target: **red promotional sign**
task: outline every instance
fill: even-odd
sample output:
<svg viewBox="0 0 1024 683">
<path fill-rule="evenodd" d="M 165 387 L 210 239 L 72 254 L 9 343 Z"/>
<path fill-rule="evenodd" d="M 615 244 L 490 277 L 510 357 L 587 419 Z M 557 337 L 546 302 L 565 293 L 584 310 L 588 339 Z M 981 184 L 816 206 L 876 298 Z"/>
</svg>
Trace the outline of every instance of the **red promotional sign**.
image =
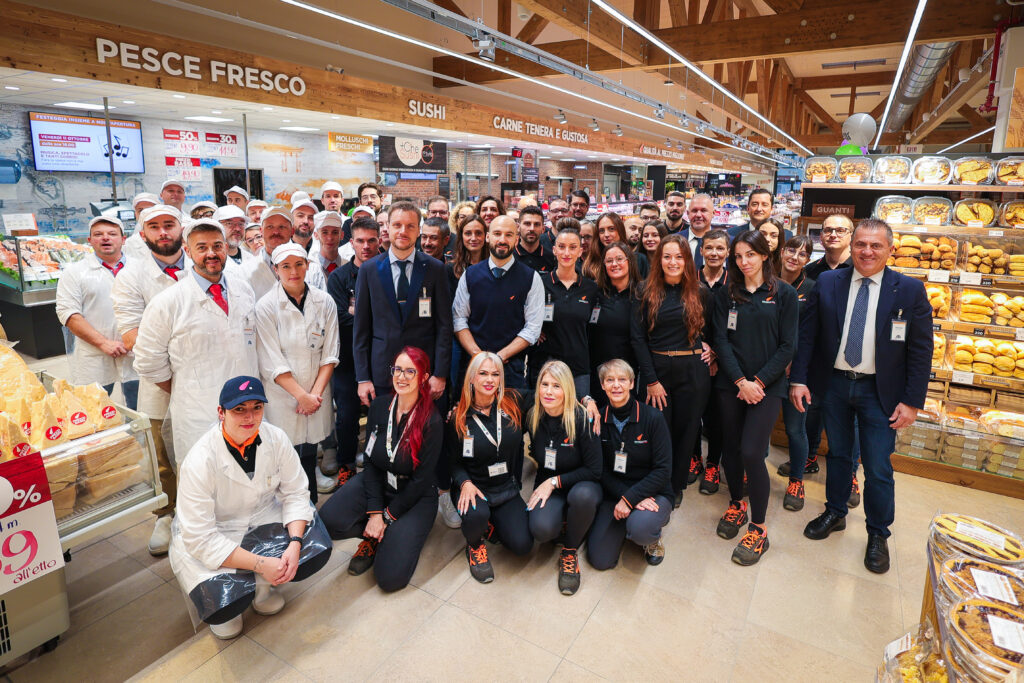
<svg viewBox="0 0 1024 683">
<path fill-rule="evenodd" d="M 201 163 L 200 158 L 196 157 L 169 157 L 165 157 L 165 166 L 174 167 L 200 167 Z"/>
<path fill-rule="evenodd" d="M 200 140 L 198 131 L 189 130 L 163 129 L 163 136 L 165 140 L 173 140 L 198 142 Z"/>
<path fill-rule="evenodd" d="M 0 595 L 64 566 L 49 485 L 42 458 L 37 452 L 27 456 L 0 463 Z"/>
<path fill-rule="evenodd" d="M 207 143 L 237 145 L 238 144 L 237 135 L 229 134 L 209 133 L 208 131 L 205 135 L 205 140 Z"/>
</svg>

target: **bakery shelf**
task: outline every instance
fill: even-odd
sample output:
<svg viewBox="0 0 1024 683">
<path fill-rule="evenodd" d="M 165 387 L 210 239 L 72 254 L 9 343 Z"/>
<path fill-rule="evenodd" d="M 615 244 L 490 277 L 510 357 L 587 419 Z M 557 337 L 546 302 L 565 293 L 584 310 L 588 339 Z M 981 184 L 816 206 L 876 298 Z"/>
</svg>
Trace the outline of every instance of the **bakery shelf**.
<svg viewBox="0 0 1024 683">
<path fill-rule="evenodd" d="M 1024 193 L 1024 186 L 988 185 L 921 184 L 881 184 L 859 183 L 824 183 L 802 182 L 801 189 L 853 190 L 870 191 L 877 191 L 881 190 L 898 192 L 903 191 L 940 191 L 974 193 Z"/>
<path fill-rule="evenodd" d="M 981 490 L 1024 500 L 1024 487 L 1021 480 L 986 472 L 918 458 L 898 453 L 893 453 L 891 459 L 894 471 L 961 486 L 972 489 Z"/>
</svg>

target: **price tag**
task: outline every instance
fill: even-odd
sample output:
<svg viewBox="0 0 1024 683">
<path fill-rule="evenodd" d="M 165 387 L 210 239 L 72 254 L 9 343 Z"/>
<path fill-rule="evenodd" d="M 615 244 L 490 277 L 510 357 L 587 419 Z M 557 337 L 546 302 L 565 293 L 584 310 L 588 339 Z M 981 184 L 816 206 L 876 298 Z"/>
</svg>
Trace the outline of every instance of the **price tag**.
<svg viewBox="0 0 1024 683">
<path fill-rule="evenodd" d="M 974 373 L 970 372 L 954 370 L 952 373 L 952 382 L 962 384 L 973 385 L 974 381 Z"/>
<path fill-rule="evenodd" d="M 30 213 L 12 213 L 2 215 L 5 233 L 9 235 L 15 234 L 11 231 L 22 231 L 33 234 L 37 233 L 38 229 L 34 214 Z"/>
<path fill-rule="evenodd" d="M 941 220 L 939 216 L 924 216 L 924 225 L 932 226 L 936 226 L 941 225 Z"/>
<path fill-rule="evenodd" d="M 906 214 L 902 212 L 893 212 L 888 214 L 888 218 L 887 222 L 891 225 L 901 225 L 906 223 Z"/>
<path fill-rule="evenodd" d="M 1019 186 L 1024 185 L 1024 180 L 1019 179 L 1015 179 L 1007 182 L 1007 185 L 1012 186 Z"/>
<path fill-rule="evenodd" d="M 1010 583 L 1006 577 L 995 573 L 973 568 L 970 571 L 979 593 L 987 597 L 1017 606 L 1019 604 L 1015 596 Z"/>
<path fill-rule="evenodd" d="M 4 594 L 33 580 L 63 567 L 64 563 L 48 481 L 41 456 L 37 453 L 0 464 L 0 551 L 0 594 Z"/>
<path fill-rule="evenodd" d="M 1024 655 L 1024 624 L 1019 623 L 990 614 L 986 616 L 991 631 L 993 642 L 998 646 Z"/>
<path fill-rule="evenodd" d="M 884 656 L 885 660 L 890 660 L 894 659 L 899 655 L 909 650 L 912 645 L 912 637 L 911 633 L 907 633 L 902 637 L 889 643 L 884 650 Z"/>
<path fill-rule="evenodd" d="M 812 177 L 812 183 L 824 183 L 828 182 L 828 177 L 824 174 L 814 174 Z"/>
<path fill-rule="evenodd" d="M 912 231 L 912 232 L 917 233 L 927 233 L 929 229 L 925 226 L 913 226 Z"/>
<path fill-rule="evenodd" d="M 940 270 L 929 270 L 927 277 L 928 282 L 948 283 L 950 280 L 950 271 L 938 269 Z"/>
<path fill-rule="evenodd" d="M 978 272 L 961 272 L 959 278 L 960 284 L 971 285 L 981 285 L 982 274 Z"/>
<path fill-rule="evenodd" d="M 845 183 L 849 184 L 858 183 L 862 183 L 862 176 L 859 174 L 848 174 L 845 178 Z"/>
<path fill-rule="evenodd" d="M 1015 341 L 1024 341 L 1024 328 L 1015 328 Z"/>
<path fill-rule="evenodd" d="M 886 183 L 891 184 L 903 184 L 903 179 L 902 174 L 898 173 L 885 173 L 885 179 Z"/>
<path fill-rule="evenodd" d="M 977 181 L 965 180 L 961 180 L 961 184 L 964 185 L 978 185 Z"/>
<path fill-rule="evenodd" d="M 967 227 L 978 228 L 984 227 L 984 222 L 977 220 L 969 220 L 967 223 Z"/>
<path fill-rule="evenodd" d="M 1000 237 L 1004 234 L 1002 230 L 989 230 L 987 234 L 991 237 Z"/>
</svg>

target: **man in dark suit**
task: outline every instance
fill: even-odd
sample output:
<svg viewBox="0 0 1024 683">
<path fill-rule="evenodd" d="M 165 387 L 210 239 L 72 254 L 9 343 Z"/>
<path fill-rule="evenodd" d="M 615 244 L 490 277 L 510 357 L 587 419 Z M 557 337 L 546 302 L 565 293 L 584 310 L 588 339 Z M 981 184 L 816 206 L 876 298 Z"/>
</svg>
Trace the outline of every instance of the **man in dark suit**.
<svg viewBox="0 0 1024 683">
<path fill-rule="evenodd" d="M 704 266 L 702 251 L 703 238 L 712 228 L 712 220 L 714 213 L 714 203 L 712 197 L 707 194 L 697 194 L 691 200 L 686 210 L 689 223 L 689 227 L 683 229 L 680 233 L 687 242 L 694 260 L 695 267 L 698 271 Z"/>
<path fill-rule="evenodd" d="M 360 400 L 367 405 L 379 394 L 392 391 L 390 368 L 395 357 L 405 345 L 415 346 L 425 351 L 432 360 L 430 387 L 435 400 L 443 394 L 449 370 L 453 331 L 451 300 L 444 264 L 414 249 L 419 233 L 421 214 L 414 204 L 400 201 L 391 205 L 389 212 L 390 249 L 367 261 L 360 267 L 356 282 L 353 340 L 354 362 Z"/>
<path fill-rule="evenodd" d="M 747 224 L 732 227 L 728 229 L 730 241 L 743 232 L 750 230 L 756 230 L 770 218 L 773 206 L 773 195 L 770 190 L 763 188 L 753 189 L 748 197 L 747 211 L 749 219 Z M 783 244 L 793 236 L 791 230 L 785 230 Z"/>
<path fill-rule="evenodd" d="M 895 511 L 893 471 L 890 458 L 895 445 L 895 430 L 911 425 L 925 401 L 932 356 L 931 310 L 923 283 L 884 266 L 894 244 L 891 228 L 880 220 L 863 220 L 855 229 L 852 242 L 853 267 L 823 273 L 803 309 L 797 355 L 792 364 L 790 399 L 801 412 L 811 400 L 811 392 L 819 398 L 830 445 L 826 484 L 826 510 L 805 527 L 804 536 L 819 541 L 833 532 L 844 529 L 852 476 L 856 462 L 853 452 L 855 418 L 865 476 L 864 505 L 868 538 L 864 564 L 871 572 L 885 573 L 889 568 L 888 538 Z"/>
</svg>

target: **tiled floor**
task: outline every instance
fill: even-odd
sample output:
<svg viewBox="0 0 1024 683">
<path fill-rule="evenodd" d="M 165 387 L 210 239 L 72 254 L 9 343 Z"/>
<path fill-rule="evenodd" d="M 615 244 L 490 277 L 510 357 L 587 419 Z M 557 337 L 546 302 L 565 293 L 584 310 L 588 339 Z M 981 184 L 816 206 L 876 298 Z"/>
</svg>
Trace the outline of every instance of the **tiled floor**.
<svg viewBox="0 0 1024 683">
<path fill-rule="evenodd" d="M 924 578 L 924 546 L 929 520 L 938 510 L 955 510 L 1024 530 L 1024 502 L 897 474 L 897 517 L 890 546 L 894 566 L 887 575 L 872 575 L 862 565 L 865 536 L 862 510 L 851 511 L 849 529 L 817 543 L 801 535 L 803 525 L 821 510 L 824 473 L 807 477 L 807 508 L 798 514 L 781 508 L 785 480 L 774 475 L 768 524 L 772 547 L 759 564 L 745 569 L 728 560 L 734 544 L 716 537 L 714 527 L 727 502 L 725 493 L 704 497 L 691 490 L 664 533 L 668 556 L 660 567 L 647 567 L 636 548 L 627 546 L 618 569 L 598 573 L 583 562 L 582 589 L 573 597 L 563 597 L 556 590 L 556 549 L 546 544 L 526 558 L 514 558 L 497 546 L 491 554 L 497 577 L 493 584 L 479 585 L 468 576 L 461 534 L 436 522 L 410 587 L 391 595 L 380 592 L 370 574 L 352 578 L 345 570 L 356 541 L 338 542 L 328 567 L 305 582 L 285 587 L 288 603 L 282 614 L 266 618 L 247 612 L 244 635 L 232 642 L 217 641 L 205 626 L 195 633 L 166 558 L 151 558 L 145 550 L 152 521 L 136 520 L 110 537 L 74 551 L 67 569 L 73 626 L 55 650 L 12 672 L 12 681 L 227 680 L 559 680 L 870 681 L 884 645 L 917 623 Z M 784 456 L 774 448 L 768 463 L 772 472 Z"/>
</svg>

